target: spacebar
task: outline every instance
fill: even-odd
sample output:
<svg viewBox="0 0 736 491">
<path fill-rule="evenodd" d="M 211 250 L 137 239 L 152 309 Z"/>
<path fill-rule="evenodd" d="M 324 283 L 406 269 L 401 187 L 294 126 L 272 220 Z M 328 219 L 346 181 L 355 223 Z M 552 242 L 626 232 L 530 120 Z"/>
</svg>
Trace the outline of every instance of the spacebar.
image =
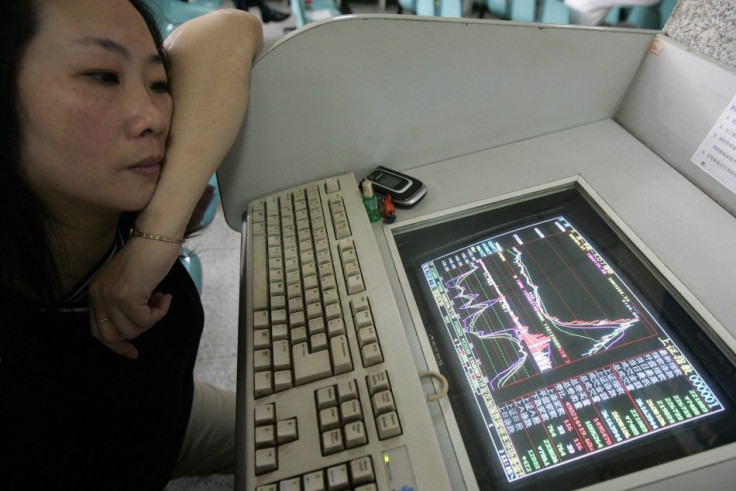
<svg viewBox="0 0 736 491">
<path fill-rule="evenodd" d="M 295 385 L 302 385 L 317 380 L 323 379 L 332 375 L 329 351 L 325 350 L 309 353 L 307 343 L 298 343 L 293 346 L 292 351 L 293 356 L 294 380 Z"/>
<path fill-rule="evenodd" d="M 253 282 L 252 298 L 254 310 L 262 310 L 268 308 L 268 287 L 266 238 L 262 224 L 256 224 L 253 231 L 252 240 L 252 258 L 251 267 Z"/>
</svg>

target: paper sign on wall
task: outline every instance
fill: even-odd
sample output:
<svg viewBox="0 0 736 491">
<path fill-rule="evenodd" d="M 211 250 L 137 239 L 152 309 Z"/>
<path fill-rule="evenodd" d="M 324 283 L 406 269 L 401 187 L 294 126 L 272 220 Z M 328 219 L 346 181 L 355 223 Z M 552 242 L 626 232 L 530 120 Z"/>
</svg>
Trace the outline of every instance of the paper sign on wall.
<svg viewBox="0 0 736 491">
<path fill-rule="evenodd" d="M 691 158 L 692 162 L 702 168 L 730 190 L 736 194 L 736 95 L 726 108 Z"/>
</svg>

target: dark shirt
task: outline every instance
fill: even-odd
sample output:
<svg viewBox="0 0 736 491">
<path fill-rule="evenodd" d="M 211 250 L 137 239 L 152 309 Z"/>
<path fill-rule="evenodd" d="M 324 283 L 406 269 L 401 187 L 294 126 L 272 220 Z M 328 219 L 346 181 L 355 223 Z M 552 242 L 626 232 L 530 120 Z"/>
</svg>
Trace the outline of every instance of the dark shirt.
<svg viewBox="0 0 736 491">
<path fill-rule="evenodd" d="M 203 310 L 197 290 L 183 266 L 178 261 L 156 291 L 172 293 L 173 299 L 169 312 L 159 323 L 133 341 L 139 353 L 137 361 L 117 355 L 91 336 L 85 298 L 58 309 L 41 309 L 31 301 L 11 291 L 0 289 L 0 305 L 3 319 L 0 329 L 0 489 L 161 489 L 165 486 L 176 463 L 190 414 L 193 392 L 193 369 L 204 320 Z"/>
</svg>

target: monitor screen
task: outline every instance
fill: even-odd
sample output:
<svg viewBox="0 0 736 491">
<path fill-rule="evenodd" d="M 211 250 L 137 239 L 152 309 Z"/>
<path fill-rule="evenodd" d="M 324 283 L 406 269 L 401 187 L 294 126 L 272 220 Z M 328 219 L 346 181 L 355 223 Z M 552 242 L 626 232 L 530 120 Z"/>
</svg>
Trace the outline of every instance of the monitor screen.
<svg viewBox="0 0 736 491">
<path fill-rule="evenodd" d="M 578 488 L 735 441 L 736 435 L 734 358 L 696 319 L 694 313 L 631 244 L 575 187 L 533 198 L 472 210 L 392 231 L 437 366 L 450 383 L 448 397 L 480 489 Z"/>
</svg>

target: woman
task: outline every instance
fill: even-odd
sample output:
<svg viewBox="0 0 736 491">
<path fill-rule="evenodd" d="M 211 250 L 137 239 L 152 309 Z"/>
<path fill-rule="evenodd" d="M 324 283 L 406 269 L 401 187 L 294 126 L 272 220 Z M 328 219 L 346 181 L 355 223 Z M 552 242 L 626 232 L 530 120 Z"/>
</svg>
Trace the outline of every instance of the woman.
<svg viewBox="0 0 736 491">
<path fill-rule="evenodd" d="M 2 104 L 1 117 L 0 213 L 6 232 L 0 252 L 0 305 L 4 312 L 0 338 L 0 486 L 5 489 L 161 489 L 172 476 L 227 471 L 233 467 L 233 395 L 192 381 L 192 371 L 203 323 L 202 305 L 190 279 L 176 259 L 188 219 L 210 176 L 233 142 L 245 111 L 252 60 L 262 47 L 260 21 L 239 11 L 222 11 L 190 21 L 172 34 L 163 48 L 153 20 L 140 0 L 12 0 L 5 3 L 0 28 Z"/>
</svg>

